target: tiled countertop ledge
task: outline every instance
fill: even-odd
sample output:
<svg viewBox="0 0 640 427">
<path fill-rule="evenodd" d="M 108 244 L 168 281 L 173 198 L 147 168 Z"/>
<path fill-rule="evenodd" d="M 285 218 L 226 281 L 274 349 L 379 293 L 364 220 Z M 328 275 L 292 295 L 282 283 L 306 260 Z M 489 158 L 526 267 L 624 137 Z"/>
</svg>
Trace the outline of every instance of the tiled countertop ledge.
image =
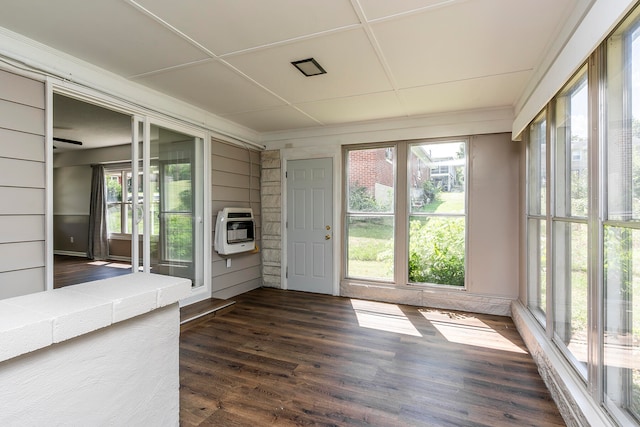
<svg viewBox="0 0 640 427">
<path fill-rule="evenodd" d="M 46 347 L 52 344 L 70 339 L 174 303 L 190 295 L 191 283 L 188 279 L 145 273 L 138 273 L 97 281 L 8 299 L 0 300 L 0 362 Z"/>
</svg>

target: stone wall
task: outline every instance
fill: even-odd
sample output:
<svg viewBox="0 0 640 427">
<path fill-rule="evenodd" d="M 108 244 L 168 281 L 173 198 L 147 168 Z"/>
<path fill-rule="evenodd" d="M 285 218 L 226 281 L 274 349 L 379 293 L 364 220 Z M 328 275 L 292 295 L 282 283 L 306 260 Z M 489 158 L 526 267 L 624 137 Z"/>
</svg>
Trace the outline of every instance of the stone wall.
<svg viewBox="0 0 640 427">
<path fill-rule="evenodd" d="M 282 202 L 281 191 L 281 161 L 279 149 L 261 152 L 262 173 L 261 178 L 262 218 L 262 245 L 261 252 L 262 256 L 263 282 L 264 286 L 282 288 L 281 277 L 281 235 Z"/>
</svg>

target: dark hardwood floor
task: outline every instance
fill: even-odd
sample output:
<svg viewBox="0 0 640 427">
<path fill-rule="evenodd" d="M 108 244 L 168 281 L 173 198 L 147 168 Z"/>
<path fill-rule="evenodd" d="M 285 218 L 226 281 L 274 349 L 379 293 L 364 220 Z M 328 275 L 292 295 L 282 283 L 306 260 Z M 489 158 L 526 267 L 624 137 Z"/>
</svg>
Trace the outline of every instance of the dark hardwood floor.
<svg viewBox="0 0 640 427">
<path fill-rule="evenodd" d="M 359 301 L 336 297 L 264 288 L 235 297 L 234 311 L 201 323 L 183 332 L 180 340 L 181 426 L 345 425 L 374 426 L 559 426 L 565 425 L 517 331 L 509 318 Z"/>
<path fill-rule="evenodd" d="M 97 280 L 99 280 L 131 273 L 131 265 L 124 262 L 112 261 L 96 261 L 85 258 L 79 257 L 59 255 L 54 255 L 54 288 L 59 288 L 67 286 Z"/>
</svg>

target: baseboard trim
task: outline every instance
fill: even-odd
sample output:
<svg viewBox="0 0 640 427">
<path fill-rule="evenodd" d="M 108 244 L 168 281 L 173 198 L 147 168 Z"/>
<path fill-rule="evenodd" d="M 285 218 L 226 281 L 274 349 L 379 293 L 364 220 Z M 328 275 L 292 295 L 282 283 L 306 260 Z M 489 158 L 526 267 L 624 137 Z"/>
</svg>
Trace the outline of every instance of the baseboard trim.
<svg viewBox="0 0 640 427">
<path fill-rule="evenodd" d="M 68 251 L 58 250 L 54 250 L 54 255 L 68 256 L 79 257 L 87 258 L 88 256 L 86 252 Z"/>
<path fill-rule="evenodd" d="M 505 316 L 510 316 L 511 304 L 513 300 L 508 298 L 471 294 L 464 290 L 440 288 L 436 289 L 430 287 L 410 286 L 387 286 L 380 284 L 372 284 L 343 281 L 340 286 L 340 296 L 346 297 L 417 306 L 487 314 Z"/>
</svg>

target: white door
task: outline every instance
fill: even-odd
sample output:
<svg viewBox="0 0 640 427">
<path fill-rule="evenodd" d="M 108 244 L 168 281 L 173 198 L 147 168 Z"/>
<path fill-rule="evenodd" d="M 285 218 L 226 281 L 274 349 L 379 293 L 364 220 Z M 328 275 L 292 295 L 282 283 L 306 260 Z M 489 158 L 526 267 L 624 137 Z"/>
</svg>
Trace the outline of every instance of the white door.
<svg viewBox="0 0 640 427">
<path fill-rule="evenodd" d="M 332 158 L 287 161 L 287 222 L 287 289 L 328 294 L 333 294 L 333 229 Z"/>
</svg>

